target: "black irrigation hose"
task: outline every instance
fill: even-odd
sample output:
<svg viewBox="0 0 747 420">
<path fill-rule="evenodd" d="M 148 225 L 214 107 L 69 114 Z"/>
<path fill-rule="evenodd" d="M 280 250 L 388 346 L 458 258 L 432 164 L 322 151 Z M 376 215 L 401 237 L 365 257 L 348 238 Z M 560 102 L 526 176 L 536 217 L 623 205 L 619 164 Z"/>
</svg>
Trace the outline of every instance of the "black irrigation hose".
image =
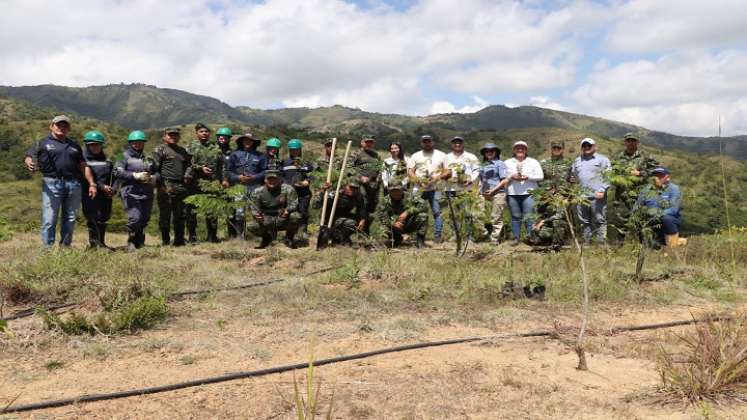
<svg viewBox="0 0 747 420">
<path fill-rule="evenodd" d="M 304 362 L 251 371 L 239 372 L 166 385 L 101 394 L 90 394 L 76 397 L 8 407 L 0 411 L 0 414 L 20 412 L 59 407 L 81 403 L 110 400 L 166 392 L 193 387 L 235 380 L 269 375 L 307 368 L 310 362 Z M 314 366 L 319 366 L 366 358 L 391 353 L 434 347 L 499 339 L 538 337 L 546 337 L 555 335 L 554 331 L 533 331 L 529 332 L 494 336 L 470 337 L 417 343 L 387 348 L 354 354 L 318 360 L 311 362 Z M 717 316 L 710 318 L 668 322 L 664 323 L 616 327 L 611 329 L 613 333 L 656 329 L 687 325 L 703 322 L 713 322 L 735 320 L 731 316 Z"/>
<path fill-rule="evenodd" d="M 236 290 L 248 289 L 288 281 L 288 278 L 279 278 L 263 282 L 251 283 L 234 286 L 206 289 L 182 291 L 169 294 L 167 298 L 178 298 L 186 296 Z M 33 316 L 36 312 L 37 308 L 30 308 L 15 313 L 11 316 L 1 319 L 4 321 L 8 321 Z M 64 304 L 54 305 L 42 309 L 46 311 L 51 311 L 61 309 L 78 305 L 80 303 L 68 303 Z M 310 272 L 303 275 L 310 276 L 333 270 L 342 267 L 338 265 Z"/>
<path fill-rule="evenodd" d="M 4 321 L 8 321 L 28 317 L 32 315 L 36 312 L 36 308 L 31 308 L 29 309 L 21 310 L 8 317 L 1 319 Z M 64 304 L 53 305 L 45 308 L 42 308 L 46 311 L 51 311 L 70 307 L 78 305 L 78 303 L 68 303 Z"/>
</svg>

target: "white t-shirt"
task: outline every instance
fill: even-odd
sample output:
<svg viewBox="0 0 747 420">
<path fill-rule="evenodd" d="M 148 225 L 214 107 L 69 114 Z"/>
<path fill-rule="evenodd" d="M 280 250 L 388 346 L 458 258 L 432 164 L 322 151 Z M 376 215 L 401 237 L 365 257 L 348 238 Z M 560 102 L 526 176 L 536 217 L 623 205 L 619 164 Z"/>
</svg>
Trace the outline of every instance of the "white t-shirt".
<svg viewBox="0 0 747 420">
<path fill-rule="evenodd" d="M 446 155 L 446 167 L 451 169 L 452 173 L 447 183 L 446 191 L 460 191 L 465 187 L 463 183 L 458 182 L 458 171 L 460 168 L 463 174 L 464 174 L 463 179 L 472 183 L 478 178 L 480 165 L 478 158 L 474 154 L 467 152 L 463 152 L 458 156 L 451 152 Z"/>
<path fill-rule="evenodd" d="M 434 173 L 439 172 L 446 168 L 446 154 L 438 150 L 434 150 L 426 154 L 423 150 L 414 153 L 410 158 L 408 164 L 408 169 L 414 169 L 417 177 L 424 179 L 429 179 Z M 424 191 L 434 191 L 434 186 L 430 185 L 425 188 L 419 187 Z"/>
<path fill-rule="evenodd" d="M 507 175 L 509 179 L 507 191 L 507 195 L 525 195 L 530 194 L 532 190 L 538 187 L 538 182 L 544 180 L 544 175 L 540 163 L 533 158 L 527 157 L 521 163 L 514 158 L 504 161 L 507 171 Z M 513 175 L 519 173 L 528 177 L 528 179 L 523 181 L 516 181 L 509 178 Z"/>
<path fill-rule="evenodd" d="M 409 168 L 409 164 L 410 158 L 407 156 L 405 156 L 404 163 L 391 157 L 385 158 L 382 167 L 381 177 L 383 186 L 387 188 L 396 175 L 396 171 L 399 169 L 399 165 L 405 165 L 405 170 Z M 403 186 L 406 186 L 408 182 L 407 176 L 405 175 L 404 179 L 398 180 L 401 181 Z"/>
</svg>

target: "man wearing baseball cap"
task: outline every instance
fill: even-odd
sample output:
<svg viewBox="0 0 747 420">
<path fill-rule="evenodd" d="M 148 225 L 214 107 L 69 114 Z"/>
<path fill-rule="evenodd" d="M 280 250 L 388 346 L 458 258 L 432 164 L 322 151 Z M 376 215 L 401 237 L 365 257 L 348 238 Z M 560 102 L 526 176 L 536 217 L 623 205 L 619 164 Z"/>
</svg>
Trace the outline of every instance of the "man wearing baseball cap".
<svg viewBox="0 0 747 420">
<path fill-rule="evenodd" d="M 639 149 L 640 139 L 633 133 L 627 133 L 623 138 L 625 149 L 616 155 L 612 161 L 614 167 L 624 169 L 628 173 L 623 174 L 626 182 L 622 183 L 613 182 L 610 187 L 608 217 L 608 239 L 611 244 L 622 245 L 627 234 L 627 225 L 632 209 L 636 202 L 636 198 L 649 179 L 652 174 L 652 170 L 659 166 L 658 162 Z"/>
<path fill-rule="evenodd" d="M 60 246 L 70 246 L 72 241 L 77 211 L 81 204 L 82 197 L 81 186 L 81 181 L 84 177 L 88 182 L 89 187 L 86 193 L 93 199 L 97 193 L 96 184 L 91 171 L 87 166 L 82 149 L 78 143 L 67 137 L 70 130 L 70 119 L 64 115 L 58 115 L 53 118 L 49 126 L 51 133 L 46 137 L 40 140 L 26 152 L 24 163 L 29 171 L 38 170 L 42 172 L 42 215 L 41 234 L 42 242 L 45 247 L 54 246 L 58 213 L 61 219 L 60 240 Z"/>
<path fill-rule="evenodd" d="M 429 203 L 434 219 L 434 242 L 440 243 L 442 239 L 443 223 L 440 206 L 440 193 L 436 187 L 438 183 L 450 175 L 446 166 L 446 154 L 441 151 L 434 148 L 434 138 L 430 135 L 423 135 L 421 138 L 421 150 L 412 155 L 408 164 L 408 173 L 411 178 L 416 180 L 413 189 L 413 194 L 420 193 L 421 198 L 425 200 Z"/>
<path fill-rule="evenodd" d="M 657 248 L 664 244 L 668 247 L 676 247 L 687 243 L 686 239 L 678 237 L 682 223 L 681 207 L 682 203 L 682 195 L 679 186 L 671 182 L 671 175 L 668 169 L 660 166 L 650 171 L 654 178 L 654 185 L 646 185 L 639 194 L 635 207 L 645 206 L 647 210 L 647 215 L 651 219 L 649 225 L 653 227 L 654 232 L 653 239 L 655 241 L 652 245 Z"/>
<path fill-rule="evenodd" d="M 366 202 L 368 217 L 363 231 L 368 235 L 370 232 L 370 227 L 372 223 L 374 214 L 379 201 L 380 181 L 380 174 L 383 162 L 381 158 L 375 150 L 375 137 L 372 135 L 364 135 L 360 141 L 361 149 L 351 158 L 352 168 L 356 173 L 359 179 Z"/>
<path fill-rule="evenodd" d="M 576 158 L 571 169 L 572 180 L 579 183 L 590 204 L 577 205 L 577 215 L 582 227 L 585 244 L 591 244 L 592 238 L 596 237 L 597 243 L 603 244 L 606 239 L 607 224 L 606 219 L 607 201 L 606 197 L 608 185 L 602 174 L 611 167 L 610 161 L 606 156 L 596 153 L 596 141 L 592 138 L 583 138 L 581 142 L 581 155 Z"/>
</svg>

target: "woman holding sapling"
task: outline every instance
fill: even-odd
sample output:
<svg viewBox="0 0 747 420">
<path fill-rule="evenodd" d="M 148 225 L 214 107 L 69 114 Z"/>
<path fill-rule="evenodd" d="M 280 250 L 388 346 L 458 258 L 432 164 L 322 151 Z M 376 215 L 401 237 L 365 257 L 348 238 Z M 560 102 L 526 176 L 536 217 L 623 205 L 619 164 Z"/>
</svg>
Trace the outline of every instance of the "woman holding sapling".
<svg viewBox="0 0 747 420">
<path fill-rule="evenodd" d="M 408 182 L 407 175 L 407 165 L 409 158 L 405 156 L 404 152 L 399 142 L 392 142 L 389 146 L 390 157 L 386 158 L 383 163 L 382 173 L 382 181 L 385 197 L 388 193 L 388 186 L 392 183 L 399 184 L 406 188 Z"/>
<path fill-rule="evenodd" d="M 527 236 L 532 231 L 532 222 L 528 217 L 533 211 L 534 204 L 531 194 L 532 190 L 538 187 L 538 182 L 543 180 L 544 176 L 540 163 L 536 160 L 528 156 L 528 144 L 523 141 L 516 141 L 512 147 L 513 157 L 505 161 L 507 176 L 507 202 L 511 215 L 512 232 L 514 237 L 513 245 L 520 244 L 522 220 L 524 222 Z"/>
</svg>

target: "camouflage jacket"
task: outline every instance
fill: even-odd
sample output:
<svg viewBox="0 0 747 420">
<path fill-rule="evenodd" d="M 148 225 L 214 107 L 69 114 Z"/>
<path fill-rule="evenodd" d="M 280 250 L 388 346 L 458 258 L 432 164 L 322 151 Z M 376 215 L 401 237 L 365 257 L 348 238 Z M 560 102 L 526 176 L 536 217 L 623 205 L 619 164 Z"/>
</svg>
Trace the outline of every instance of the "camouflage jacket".
<svg viewBox="0 0 747 420">
<path fill-rule="evenodd" d="M 357 176 L 365 176 L 369 178 L 369 184 L 375 186 L 378 182 L 382 165 L 382 160 L 376 151 L 367 151 L 362 149 L 352 156 L 351 163 L 353 168 Z"/>
<path fill-rule="evenodd" d="M 418 196 L 414 196 L 408 193 L 404 193 L 402 199 L 398 201 L 392 200 L 391 196 L 385 196 L 378 206 L 376 212 L 376 218 L 384 227 L 389 228 L 392 224 L 403 212 L 407 212 L 408 216 L 415 216 L 419 214 L 428 214 L 429 207 L 425 200 Z"/>
<path fill-rule="evenodd" d="M 350 197 L 341 192 L 335 213 L 335 218 L 349 218 L 357 220 L 366 219 L 368 215 L 364 194 L 359 191 L 355 196 Z M 313 208 L 320 209 L 323 204 L 323 195 L 321 191 L 320 193 L 315 195 L 312 204 Z M 328 191 L 327 216 L 330 214 L 335 194 L 333 189 Z"/>
<path fill-rule="evenodd" d="M 178 145 L 161 144 L 154 149 L 153 156 L 157 166 L 157 170 L 160 175 L 159 182 L 159 186 L 166 182 L 176 182 L 180 183 L 185 181 L 186 171 L 191 165 L 191 157 L 187 151 L 182 147 Z"/>
<path fill-rule="evenodd" d="M 199 179 L 214 180 L 222 180 L 223 160 L 223 153 L 215 142 L 208 141 L 203 144 L 199 140 L 195 140 L 188 146 L 186 150 L 192 157 L 192 164 L 187 170 L 185 176 L 194 178 L 195 182 Z M 211 175 L 206 175 L 202 170 L 203 165 L 213 170 Z"/>
<path fill-rule="evenodd" d="M 657 161 L 639 150 L 637 150 L 633 155 L 629 155 L 624 151 L 621 152 L 613 157 L 612 163 L 618 165 L 625 165 L 633 169 L 635 169 L 641 172 L 639 185 L 645 183 L 646 179 L 651 176 L 651 172 L 659 165 Z"/>
<path fill-rule="evenodd" d="M 566 185 L 570 182 L 572 163 L 570 159 L 563 158 L 557 159 L 549 158 L 551 159 L 543 159 L 540 163 L 544 176 L 544 180 L 540 182 L 540 186 L 544 188 L 553 188 L 557 190 Z"/>
<path fill-rule="evenodd" d="M 264 185 L 254 190 L 250 195 L 249 200 L 249 204 L 252 212 L 255 216 L 259 214 L 275 216 L 286 210 L 290 213 L 296 211 L 298 207 L 298 197 L 295 190 L 292 186 L 285 184 L 281 184 L 279 188 L 271 189 Z"/>
</svg>

